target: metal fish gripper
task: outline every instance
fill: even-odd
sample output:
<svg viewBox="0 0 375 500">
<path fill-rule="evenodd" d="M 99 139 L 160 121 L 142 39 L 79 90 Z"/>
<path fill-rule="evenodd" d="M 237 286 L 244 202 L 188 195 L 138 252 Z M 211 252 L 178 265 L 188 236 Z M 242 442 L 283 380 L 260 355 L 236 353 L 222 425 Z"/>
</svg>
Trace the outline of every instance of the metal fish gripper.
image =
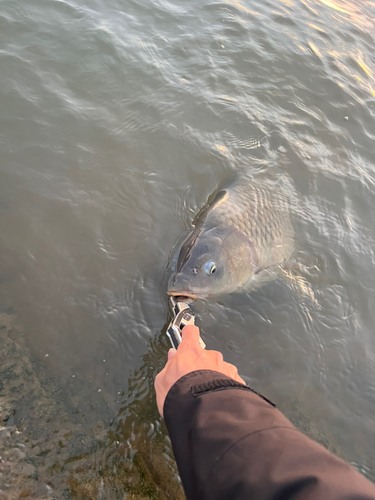
<svg viewBox="0 0 375 500">
<path fill-rule="evenodd" d="M 173 348 L 177 349 L 182 341 L 181 331 L 185 326 L 190 325 L 195 325 L 195 314 L 190 305 L 182 300 L 180 301 L 175 297 L 171 296 L 169 299 L 172 312 L 174 316 L 167 329 L 166 333 L 170 340 L 171 344 Z M 199 338 L 199 342 L 202 348 L 205 348 L 206 346 L 204 342 L 200 336 Z"/>
</svg>

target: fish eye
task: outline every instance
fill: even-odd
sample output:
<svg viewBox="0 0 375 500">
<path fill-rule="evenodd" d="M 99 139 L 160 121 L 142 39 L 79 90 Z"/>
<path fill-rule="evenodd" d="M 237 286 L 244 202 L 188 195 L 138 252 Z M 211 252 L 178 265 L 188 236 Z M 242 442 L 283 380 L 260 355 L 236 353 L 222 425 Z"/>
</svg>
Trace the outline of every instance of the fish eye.
<svg viewBox="0 0 375 500">
<path fill-rule="evenodd" d="M 210 261 L 205 264 L 205 270 L 207 274 L 213 274 L 216 270 L 216 264 L 212 261 Z"/>
</svg>

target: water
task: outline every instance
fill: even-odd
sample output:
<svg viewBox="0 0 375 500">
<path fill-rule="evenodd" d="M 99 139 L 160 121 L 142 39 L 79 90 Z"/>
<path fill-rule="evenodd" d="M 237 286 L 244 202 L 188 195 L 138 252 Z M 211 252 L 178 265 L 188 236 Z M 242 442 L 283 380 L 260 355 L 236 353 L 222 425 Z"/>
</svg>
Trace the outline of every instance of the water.
<svg viewBox="0 0 375 500">
<path fill-rule="evenodd" d="M 125 498 L 124 491 L 136 498 L 183 498 L 164 424 L 157 415 L 152 386 L 154 374 L 164 365 L 168 345 L 163 331 L 169 318 L 165 290 L 165 270 L 171 248 L 189 229 L 194 215 L 218 186 L 232 177 L 262 176 L 283 187 L 291 200 L 296 238 L 295 259 L 303 265 L 289 280 L 280 279 L 251 294 L 233 294 L 198 306 L 202 334 L 208 347 L 222 351 L 226 360 L 237 365 L 242 376 L 256 389 L 264 392 L 297 426 L 375 480 L 375 363 L 374 172 L 375 160 L 374 3 L 335 0 L 187 2 L 177 0 L 84 2 L 3 0 L 0 10 L 0 136 L 1 158 L 0 211 L 1 244 L 0 255 L 1 366 L 0 371 L 0 489 L 5 499 L 20 495 L 38 498 Z"/>
</svg>

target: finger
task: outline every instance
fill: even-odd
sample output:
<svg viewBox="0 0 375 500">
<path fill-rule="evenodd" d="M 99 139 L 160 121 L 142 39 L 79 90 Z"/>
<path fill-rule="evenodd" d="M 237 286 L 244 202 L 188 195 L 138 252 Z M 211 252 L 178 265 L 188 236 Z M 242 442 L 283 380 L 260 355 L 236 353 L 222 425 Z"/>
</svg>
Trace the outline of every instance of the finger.
<svg viewBox="0 0 375 500">
<path fill-rule="evenodd" d="M 170 348 L 168 352 L 168 360 L 172 358 L 176 353 L 177 352 L 175 348 Z"/>
<path fill-rule="evenodd" d="M 198 342 L 199 342 L 200 333 L 199 328 L 194 325 L 187 325 L 181 330 L 182 338 L 182 344 L 183 344 L 189 341 Z"/>
<path fill-rule="evenodd" d="M 223 362 L 223 356 L 221 352 L 215 351 L 211 351 L 210 353 L 213 359 L 218 364 L 216 365 L 221 365 Z"/>
<path fill-rule="evenodd" d="M 228 373 L 227 371 L 228 376 L 229 376 L 238 382 L 242 383 L 242 384 L 246 385 L 246 383 L 240 376 L 236 367 L 233 365 L 225 363 L 225 365 L 228 365 Z"/>
<path fill-rule="evenodd" d="M 191 350 L 195 350 L 200 347 L 199 342 L 199 330 L 196 326 L 188 325 L 183 328 L 181 332 L 182 336 L 182 341 L 178 349 L 180 351 Z"/>
</svg>

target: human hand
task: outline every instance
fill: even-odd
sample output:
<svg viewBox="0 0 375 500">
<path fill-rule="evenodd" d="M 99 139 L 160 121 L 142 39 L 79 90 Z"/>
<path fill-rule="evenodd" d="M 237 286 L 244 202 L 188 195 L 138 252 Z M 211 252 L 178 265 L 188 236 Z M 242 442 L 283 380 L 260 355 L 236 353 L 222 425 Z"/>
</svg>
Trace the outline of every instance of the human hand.
<svg viewBox="0 0 375 500">
<path fill-rule="evenodd" d="M 163 417 L 163 408 L 165 399 L 170 389 L 176 381 L 188 373 L 199 370 L 212 370 L 223 374 L 245 385 L 244 381 L 238 374 L 237 368 L 233 365 L 225 362 L 221 353 L 217 351 L 210 351 L 203 349 L 199 343 L 199 330 L 196 326 L 188 325 L 182 329 L 182 341 L 177 350 L 170 349 L 168 355 L 168 361 L 164 368 L 155 378 L 155 388 L 159 413 Z"/>
</svg>

